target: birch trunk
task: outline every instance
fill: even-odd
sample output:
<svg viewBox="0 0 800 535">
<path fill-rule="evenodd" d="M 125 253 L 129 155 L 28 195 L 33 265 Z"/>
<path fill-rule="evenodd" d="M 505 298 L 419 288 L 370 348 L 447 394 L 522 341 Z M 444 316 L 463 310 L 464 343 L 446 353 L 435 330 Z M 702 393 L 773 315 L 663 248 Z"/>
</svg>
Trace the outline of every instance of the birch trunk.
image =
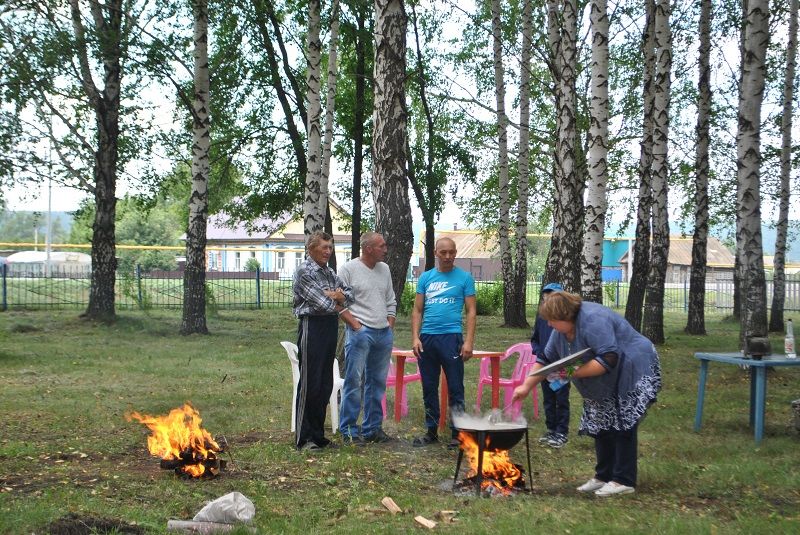
<svg viewBox="0 0 800 535">
<path fill-rule="evenodd" d="M 741 262 L 739 277 L 742 301 L 741 336 L 744 340 L 752 336 L 767 336 L 767 316 L 766 295 L 761 228 L 760 168 L 761 158 L 760 151 L 761 109 L 764 92 L 766 68 L 766 53 L 769 40 L 769 9 L 767 0 L 748 0 L 743 46 L 742 69 L 739 102 L 737 142 L 737 210 L 740 215 L 737 228 L 737 248 L 740 252 Z"/>
<path fill-rule="evenodd" d="M 321 114 L 321 77 L 320 73 L 321 55 L 320 26 L 320 0 L 308 0 L 308 12 L 309 22 L 307 40 L 307 90 L 306 94 L 307 106 L 307 164 L 308 168 L 306 180 L 303 208 L 304 218 L 304 230 L 307 235 L 313 232 L 324 228 L 325 210 L 327 199 L 323 197 L 323 189 L 327 190 L 327 186 L 322 186 L 321 165 L 322 154 L 320 122 Z"/>
<path fill-rule="evenodd" d="M 509 236 L 509 215 L 510 211 L 507 136 L 508 119 L 505 110 L 505 89 L 502 42 L 501 5 L 501 0 L 491 0 L 494 77 L 496 104 L 496 112 L 498 135 L 498 177 L 499 199 L 499 213 L 498 230 L 504 294 L 504 302 L 503 306 L 504 324 L 508 325 L 513 318 L 511 313 L 513 302 L 513 269 Z"/>
<path fill-rule="evenodd" d="M 515 239 L 516 249 L 514 264 L 513 307 L 510 311 L 511 318 L 505 318 L 507 324 L 523 327 L 529 326 L 526 317 L 527 259 L 528 242 L 527 238 L 528 224 L 529 177 L 530 155 L 530 97 L 531 55 L 533 44 L 532 11 L 532 0 L 524 0 L 522 12 L 522 44 L 520 74 L 520 122 L 518 168 L 516 231 Z"/>
<path fill-rule="evenodd" d="M 791 0 L 789 16 L 789 39 L 787 44 L 782 117 L 781 179 L 779 205 L 779 215 L 778 219 L 774 261 L 773 295 L 769 330 L 775 332 L 783 332 L 784 326 L 785 280 L 785 259 L 789 214 L 792 136 L 793 83 L 795 78 L 798 22 L 798 0 Z"/>
<path fill-rule="evenodd" d="M 651 263 L 648 275 L 642 330 L 643 334 L 656 344 L 664 342 L 663 312 L 664 292 L 669 251 L 668 190 L 669 171 L 668 144 L 672 55 L 670 17 L 670 0 L 657 0 L 655 6 L 655 32 L 656 66 L 654 82 L 654 137 L 652 161 L 652 190 L 653 194 L 652 217 L 652 230 L 653 234 L 651 256 Z"/>
<path fill-rule="evenodd" d="M 413 246 L 412 218 L 408 193 L 408 182 L 406 172 L 406 136 L 407 115 L 404 87 L 406 71 L 406 36 L 407 18 L 403 0 L 375 0 L 374 123 L 373 144 L 373 172 L 372 176 L 373 192 L 376 215 L 376 231 L 382 233 L 388 245 L 387 263 L 390 269 L 397 301 L 401 298 Z"/>
<path fill-rule="evenodd" d="M 83 316 L 90 319 L 107 322 L 115 320 L 115 274 L 117 265 L 115 239 L 116 184 L 119 136 L 120 91 L 122 76 L 121 69 L 123 4 L 121 0 L 110 0 L 104 4 L 92 3 L 90 9 L 96 32 L 101 37 L 96 44 L 103 63 L 103 75 L 104 86 L 102 90 L 96 86 L 89 60 L 89 45 L 87 41 L 83 15 L 77 0 L 70 0 L 70 9 L 73 31 L 76 39 L 79 75 L 83 91 L 94 114 L 97 144 L 93 171 L 95 207 L 91 252 L 92 262 L 89 302 Z"/>
<path fill-rule="evenodd" d="M 361 8 L 354 10 L 357 22 L 356 55 L 355 90 L 354 117 L 354 131 L 353 182 L 351 254 L 352 259 L 360 256 L 361 212 L 361 196 L 364 153 L 363 145 L 364 141 L 366 105 L 366 82 L 367 78 L 366 65 L 366 52 L 365 23 L 366 15 Z"/>
<path fill-rule="evenodd" d="M 331 11 L 331 22 L 327 74 L 325 116 L 324 138 L 322 145 L 322 156 L 320 185 L 321 191 L 321 198 L 325 199 L 326 215 L 329 211 L 327 200 L 329 193 L 329 179 L 334 121 L 335 100 L 337 83 L 337 58 L 339 23 L 339 0 L 333 0 Z"/>
<path fill-rule="evenodd" d="M 561 282 L 566 290 L 577 293 L 581 291 L 581 260 L 583 225 L 583 213 L 582 186 L 577 175 L 575 150 L 576 130 L 576 95 L 575 88 L 577 61 L 577 0 L 548 0 L 548 39 L 551 49 L 551 70 L 555 83 L 556 122 L 555 173 L 554 226 L 545 274 L 546 282 Z"/>
<path fill-rule="evenodd" d="M 712 104 L 710 57 L 711 44 L 710 39 L 712 9 L 711 0 L 702 0 L 699 27 L 700 44 L 699 49 L 698 113 L 696 132 L 697 141 L 695 163 L 696 174 L 695 193 L 695 225 L 693 238 L 690 289 L 688 301 L 688 318 L 685 330 L 688 334 L 702 335 L 706 333 L 704 321 L 705 292 L 706 278 L 708 221 L 709 215 L 708 185 L 709 177 L 709 120 Z"/>
<path fill-rule="evenodd" d="M 208 202 L 208 193 L 207 189 L 210 172 L 209 154 L 210 146 L 210 116 L 209 103 L 210 85 L 207 44 L 208 40 L 208 0 L 193 0 L 194 26 L 194 78 L 192 162 L 191 166 L 192 184 L 189 206 L 189 218 L 186 239 L 186 266 L 184 274 L 184 295 L 181 334 L 208 333 L 205 310 L 205 263 Z"/>
<path fill-rule="evenodd" d="M 592 34 L 591 88 L 588 171 L 589 179 L 586 207 L 586 224 L 583 253 L 583 280 L 582 289 L 584 299 L 602 304 L 603 295 L 602 276 L 603 243 L 607 205 L 606 197 L 609 105 L 608 96 L 608 77 L 609 65 L 607 0 L 592 0 L 590 14 Z"/>
<path fill-rule="evenodd" d="M 654 102 L 653 75 L 655 71 L 654 27 L 655 23 L 655 0 L 646 0 L 646 20 L 643 38 L 643 101 L 642 140 L 640 146 L 640 155 L 639 168 L 640 182 L 638 196 L 636 235 L 633 251 L 632 269 L 629 278 L 629 290 L 625 315 L 626 319 L 637 331 L 641 331 L 642 323 L 642 313 L 648 270 L 650 263 L 650 225 L 652 210 L 652 162 L 654 121 L 653 110 Z"/>
</svg>

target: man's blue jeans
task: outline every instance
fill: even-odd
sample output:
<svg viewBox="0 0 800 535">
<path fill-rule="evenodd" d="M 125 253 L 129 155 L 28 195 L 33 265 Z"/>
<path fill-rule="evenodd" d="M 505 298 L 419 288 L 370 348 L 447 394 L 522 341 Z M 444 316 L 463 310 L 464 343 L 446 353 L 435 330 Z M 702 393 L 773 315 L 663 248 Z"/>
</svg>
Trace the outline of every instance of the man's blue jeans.
<svg viewBox="0 0 800 535">
<path fill-rule="evenodd" d="M 340 412 L 340 430 L 344 437 L 371 436 L 381 429 L 383 418 L 382 401 L 385 393 L 387 377 L 393 342 L 392 328 L 374 329 L 363 324 L 357 332 L 346 326 L 345 354 L 345 374 Z M 362 400 L 364 413 L 359 431 L 358 417 L 362 407 Z"/>
</svg>

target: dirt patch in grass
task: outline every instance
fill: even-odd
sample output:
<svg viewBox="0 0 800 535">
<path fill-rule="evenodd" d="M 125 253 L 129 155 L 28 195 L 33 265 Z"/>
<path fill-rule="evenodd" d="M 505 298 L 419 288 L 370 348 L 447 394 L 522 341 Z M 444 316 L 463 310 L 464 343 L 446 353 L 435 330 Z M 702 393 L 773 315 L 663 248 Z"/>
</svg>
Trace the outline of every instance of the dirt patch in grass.
<svg viewBox="0 0 800 535">
<path fill-rule="evenodd" d="M 82 516 L 72 513 L 60 518 L 49 524 L 46 528 L 46 532 L 52 535 L 80 535 L 114 533 L 121 534 L 132 534 L 136 535 L 145 533 L 143 528 L 120 520 L 88 516 Z"/>
</svg>

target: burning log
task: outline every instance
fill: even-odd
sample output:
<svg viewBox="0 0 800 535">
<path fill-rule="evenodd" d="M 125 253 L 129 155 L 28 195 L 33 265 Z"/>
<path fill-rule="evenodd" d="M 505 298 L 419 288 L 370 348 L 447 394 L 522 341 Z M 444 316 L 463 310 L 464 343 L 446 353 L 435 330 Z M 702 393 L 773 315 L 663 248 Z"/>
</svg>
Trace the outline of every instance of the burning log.
<svg viewBox="0 0 800 535">
<path fill-rule="evenodd" d="M 160 468 L 167 470 L 174 470 L 176 474 L 188 477 L 213 477 L 225 469 L 225 461 L 217 457 L 224 452 L 228 442 L 222 441 L 222 446 L 201 426 L 202 420 L 199 414 L 188 402 L 181 407 L 174 409 L 166 416 L 149 416 L 133 412 L 125 416 L 129 421 L 135 419 L 148 427 L 152 433 L 147 439 L 149 452 L 153 455 L 161 458 Z"/>
</svg>

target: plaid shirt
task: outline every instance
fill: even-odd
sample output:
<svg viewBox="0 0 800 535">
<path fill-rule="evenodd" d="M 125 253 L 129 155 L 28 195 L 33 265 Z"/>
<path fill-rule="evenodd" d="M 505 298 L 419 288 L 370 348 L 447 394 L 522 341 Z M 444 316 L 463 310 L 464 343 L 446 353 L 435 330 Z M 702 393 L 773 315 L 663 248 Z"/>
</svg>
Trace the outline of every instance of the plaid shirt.
<svg viewBox="0 0 800 535">
<path fill-rule="evenodd" d="M 342 281 L 329 266 L 321 267 L 312 258 L 307 258 L 297 269 L 294 275 L 293 290 L 293 311 L 296 316 L 313 315 L 331 315 L 336 314 L 335 308 L 336 302 L 324 294 L 324 290 L 333 290 L 341 288 L 346 297 L 344 307 L 348 306 L 354 302 L 352 289 Z"/>
</svg>

